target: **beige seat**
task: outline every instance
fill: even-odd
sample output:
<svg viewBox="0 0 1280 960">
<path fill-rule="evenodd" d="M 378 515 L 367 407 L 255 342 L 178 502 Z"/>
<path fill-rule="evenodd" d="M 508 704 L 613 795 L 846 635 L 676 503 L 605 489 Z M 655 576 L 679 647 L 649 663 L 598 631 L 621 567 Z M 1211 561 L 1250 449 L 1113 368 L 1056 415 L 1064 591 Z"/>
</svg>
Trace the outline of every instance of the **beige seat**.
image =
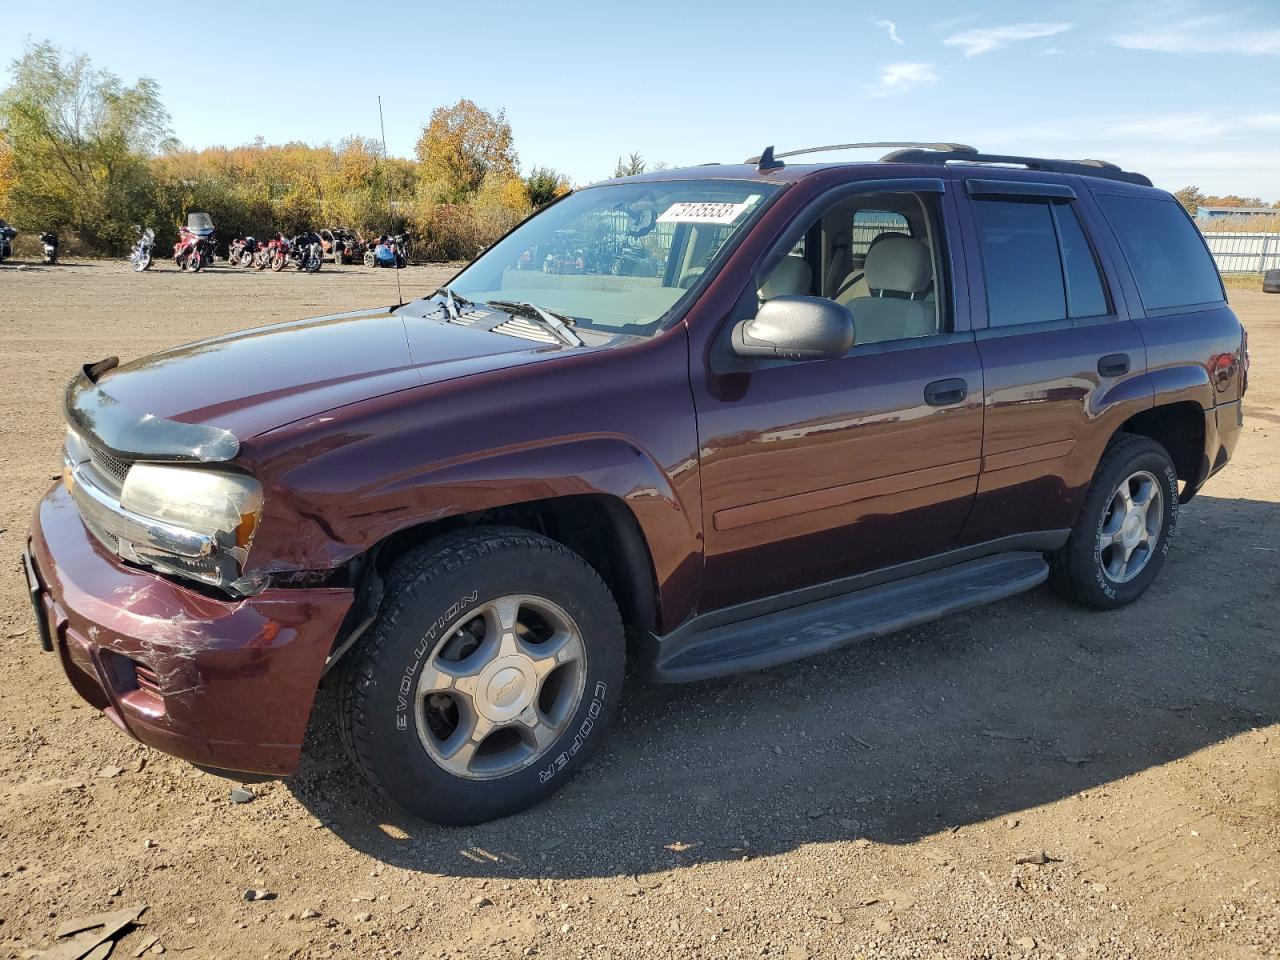
<svg viewBox="0 0 1280 960">
<path fill-rule="evenodd" d="M 758 289 L 758 293 L 760 304 L 780 295 L 810 295 L 812 286 L 812 269 L 804 258 L 793 255 L 786 255 L 768 275 Z"/>
<path fill-rule="evenodd" d="M 864 259 L 864 268 L 849 271 L 834 292 L 832 298 L 843 305 L 848 306 L 855 298 L 868 296 L 872 293 L 866 280 Z M 870 242 L 867 253 L 886 237 L 902 235 L 895 232 L 886 232 L 876 235 Z"/>
<path fill-rule="evenodd" d="M 869 295 L 855 298 L 847 304 L 854 319 L 856 343 L 869 343 L 932 335 L 937 331 L 936 304 L 929 296 L 933 280 L 930 249 L 921 241 L 902 235 L 889 235 L 868 250 L 864 271 L 870 291 Z"/>
</svg>

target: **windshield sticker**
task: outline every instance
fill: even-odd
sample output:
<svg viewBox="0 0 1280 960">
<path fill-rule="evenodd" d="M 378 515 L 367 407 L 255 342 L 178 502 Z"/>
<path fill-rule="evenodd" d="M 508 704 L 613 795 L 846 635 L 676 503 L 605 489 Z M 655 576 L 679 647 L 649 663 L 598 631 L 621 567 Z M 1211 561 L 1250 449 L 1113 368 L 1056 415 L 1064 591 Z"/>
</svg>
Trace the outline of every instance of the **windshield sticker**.
<svg viewBox="0 0 1280 960">
<path fill-rule="evenodd" d="M 753 204 L 749 201 L 739 203 L 725 202 L 678 202 L 669 207 L 658 218 L 658 222 L 667 223 L 684 223 L 731 224 Z"/>
</svg>

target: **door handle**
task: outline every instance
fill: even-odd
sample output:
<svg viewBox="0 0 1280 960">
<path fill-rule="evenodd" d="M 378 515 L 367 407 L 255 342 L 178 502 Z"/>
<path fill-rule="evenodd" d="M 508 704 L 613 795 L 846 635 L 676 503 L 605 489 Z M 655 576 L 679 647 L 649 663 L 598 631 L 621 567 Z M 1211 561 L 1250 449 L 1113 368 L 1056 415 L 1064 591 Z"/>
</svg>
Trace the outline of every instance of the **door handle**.
<svg viewBox="0 0 1280 960">
<path fill-rule="evenodd" d="M 934 381 L 926 385 L 924 392 L 924 397 L 927 404 L 933 406 L 944 406 L 953 405 L 961 402 L 968 396 L 968 382 L 961 378 L 951 378 Z"/>
<path fill-rule="evenodd" d="M 1103 356 L 1098 360 L 1097 370 L 1100 375 L 1106 377 L 1122 376 L 1130 371 L 1130 357 L 1126 354 L 1118 353 Z"/>
</svg>

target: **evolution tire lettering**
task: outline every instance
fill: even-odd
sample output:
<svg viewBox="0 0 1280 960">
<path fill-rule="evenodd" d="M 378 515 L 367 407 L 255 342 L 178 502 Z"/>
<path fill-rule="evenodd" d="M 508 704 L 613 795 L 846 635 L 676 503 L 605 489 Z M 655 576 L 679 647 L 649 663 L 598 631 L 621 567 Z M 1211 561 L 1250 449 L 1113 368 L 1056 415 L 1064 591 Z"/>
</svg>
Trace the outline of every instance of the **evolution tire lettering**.
<svg viewBox="0 0 1280 960">
<path fill-rule="evenodd" d="M 570 759 L 577 754 L 585 744 L 603 708 L 603 704 L 606 694 L 606 684 L 598 681 L 593 692 L 593 698 L 587 709 L 587 714 L 575 733 L 572 744 L 553 759 L 548 766 L 539 772 L 539 782 L 546 783 L 568 764 Z"/>
<path fill-rule="evenodd" d="M 410 728 L 408 712 L 413 699 L 413 692 L 421 663 L 426 654 L 436 646 L 441 631 L 456 620 L 465 608 L 475 604 L 478 599 L 478 590 L 474 590 L 449 606 L 429 627 L 412 653 L 412 658 L 400 678 L 395 707 L 395 725 L 397 730 L 404 731 Z"/>
</svg>

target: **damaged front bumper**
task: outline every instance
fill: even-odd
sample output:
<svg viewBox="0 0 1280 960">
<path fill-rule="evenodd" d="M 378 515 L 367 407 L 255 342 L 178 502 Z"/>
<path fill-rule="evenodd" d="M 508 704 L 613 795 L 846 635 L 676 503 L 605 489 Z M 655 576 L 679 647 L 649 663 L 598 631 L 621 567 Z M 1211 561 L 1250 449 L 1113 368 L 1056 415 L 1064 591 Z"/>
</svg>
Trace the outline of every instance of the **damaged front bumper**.
<svg viewBox="0 0 1280 960">
<path fill-rule="evenodd" d="M 348 588 L 271 589 L 245 600 L 216 599 L 110 557 L 88 533 L 67 491 L 59 484 L 40 501 L 28 540 L 33 596 L 43 635 L 50 639 L 76 692 L 137 740 L 198 765 L 232 771 L 283 776 L 296 767 L 319 680 L 337 632 L 354 598 Z"/>
</svg>

